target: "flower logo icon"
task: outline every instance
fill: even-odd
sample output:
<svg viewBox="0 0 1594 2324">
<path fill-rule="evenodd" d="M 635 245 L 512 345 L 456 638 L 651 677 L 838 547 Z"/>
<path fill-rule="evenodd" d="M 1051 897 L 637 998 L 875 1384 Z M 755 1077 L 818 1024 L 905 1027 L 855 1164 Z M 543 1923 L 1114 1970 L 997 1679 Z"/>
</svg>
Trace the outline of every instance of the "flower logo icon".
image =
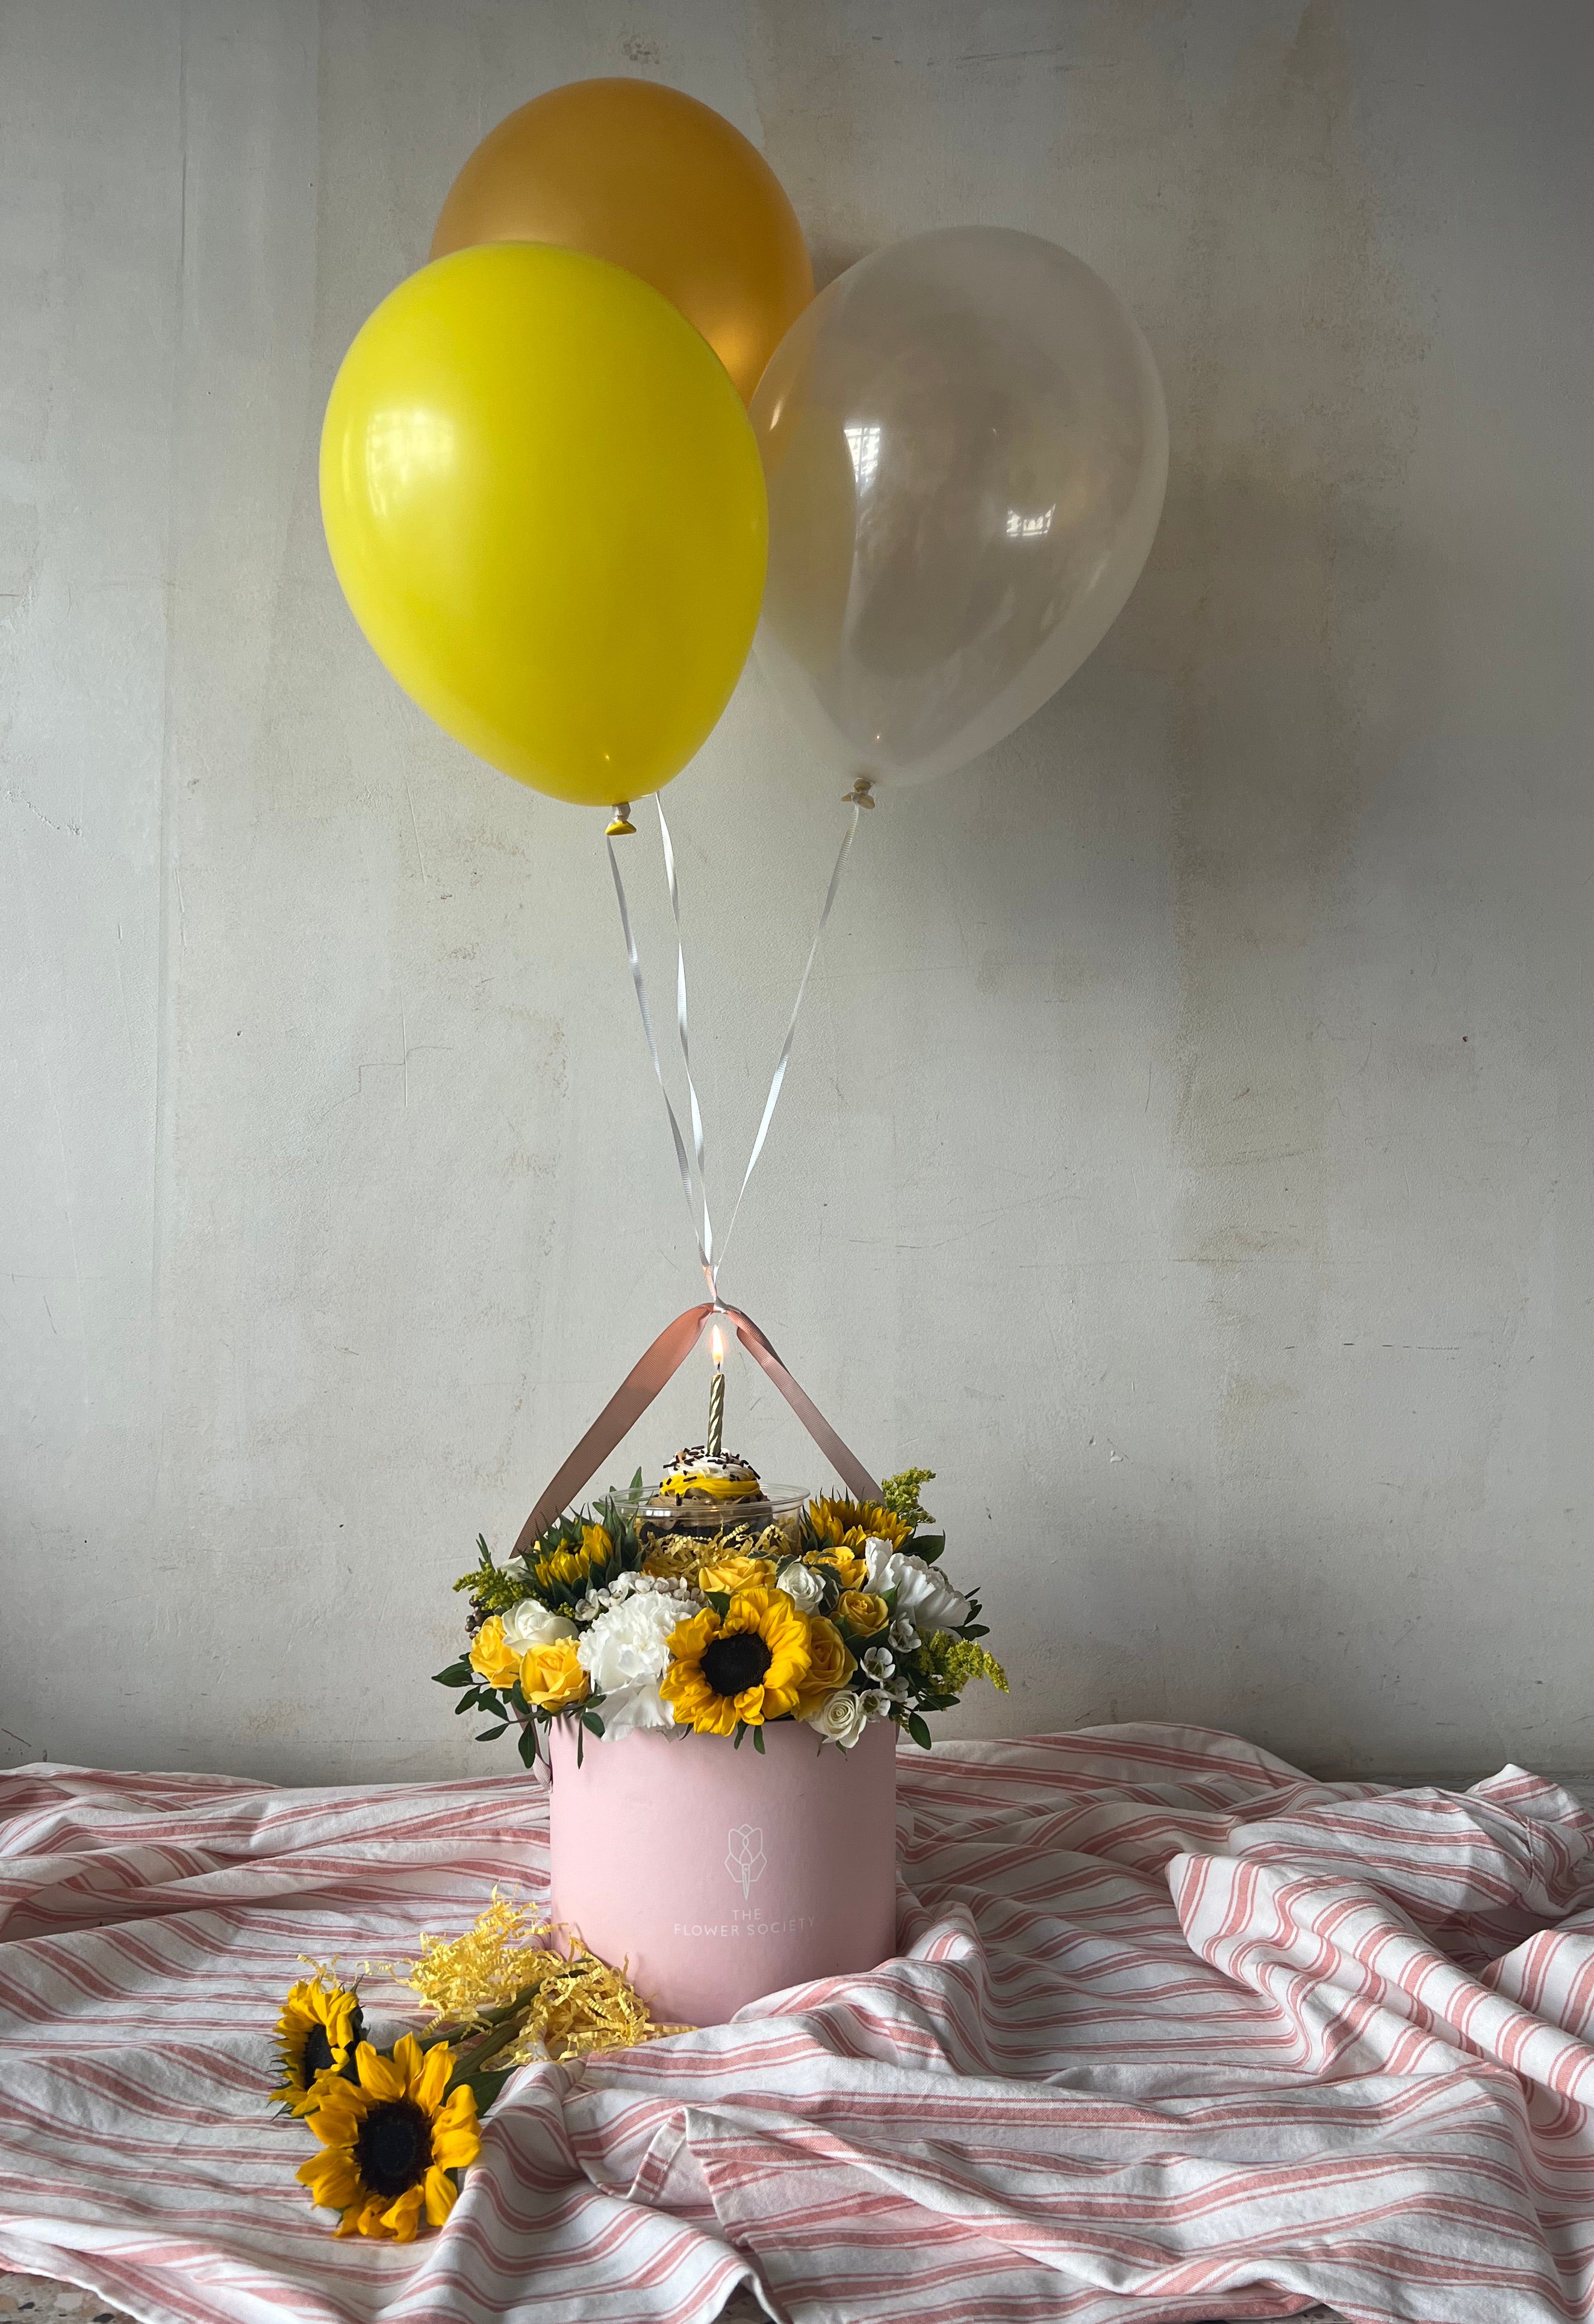
<svg viewBox="0 0 1594 2324">
<path fill-rule="evenodd" d="M 728 1835 L 728 1847 L 725 1863 L 732 1878 L 741 1886 L 744 1900 L 748 1897 L 751 1884 L 760 1877 L 766 1867 L 760 1828 L 745 1824 L 731 1828 Z"/>
</svg>

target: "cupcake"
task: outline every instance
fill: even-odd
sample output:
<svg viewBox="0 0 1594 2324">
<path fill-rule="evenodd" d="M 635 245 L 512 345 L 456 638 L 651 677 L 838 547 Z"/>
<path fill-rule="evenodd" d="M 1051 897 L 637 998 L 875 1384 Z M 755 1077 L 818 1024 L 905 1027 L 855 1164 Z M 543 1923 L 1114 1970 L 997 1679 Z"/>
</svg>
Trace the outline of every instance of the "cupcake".
<svg viewBox="0 0 1594 2324">
<path fill-rule="evenodd" d="M 770 1523 L 774 1513 L 757 1472 L 749 1462 L 732 1454 L 710 1455 L 704 1447 L 686 1448 L 670 1462 L 656 1493 L 648 1501 L 641 1514 L 649 1525 L 687 1534 L 712 1534 L 731 1524 L 760 1531 Z"/>
</svg>

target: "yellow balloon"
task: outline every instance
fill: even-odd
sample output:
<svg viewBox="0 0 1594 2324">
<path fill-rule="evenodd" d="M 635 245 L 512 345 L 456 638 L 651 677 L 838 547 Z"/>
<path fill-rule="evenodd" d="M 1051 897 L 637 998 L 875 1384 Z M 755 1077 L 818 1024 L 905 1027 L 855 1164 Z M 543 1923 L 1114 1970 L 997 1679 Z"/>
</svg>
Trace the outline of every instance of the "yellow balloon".
<svg viewBox="0 0 1594 2324">
<path fill-rule="evenodd" d="M 546 244 L 500 243 L 460 250 L 402 282 L 368 318 L 345 357 L 328 401 L 319 456 L 322 515 L 334 567 L 355 618 L 387 669 L 435 721 L 481 757 L 538 789 L 572 803 L 605 806 L 659 789 L 692 758 L 718 719 L 743 667 L 758 617 L 765 572 L 767 515 L 760 455 L 740 397 L 710 346 L 668 300 L 636 277 L 602 260 Z"/>
</svg>

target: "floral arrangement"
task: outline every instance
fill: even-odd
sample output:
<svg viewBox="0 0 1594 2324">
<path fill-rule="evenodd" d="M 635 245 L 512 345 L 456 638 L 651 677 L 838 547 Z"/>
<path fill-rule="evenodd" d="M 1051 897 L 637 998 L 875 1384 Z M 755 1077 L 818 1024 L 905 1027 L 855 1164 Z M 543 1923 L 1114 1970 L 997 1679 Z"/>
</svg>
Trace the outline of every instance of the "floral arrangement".
<svg viewBox="0 0 1594 2324">
<path fill-rule="evenodd" d="M 518 1724 L 521 1758 L 532 1766 L 553 1720 L 567 1720 L 582 1738 L 670 1728 L 762 1743 L 764 1725 L 779 1720 L 806 1720 L 820 1738 L 851 1749 L 871 1720 L 889 1720 L 927 1749 L 932 1740 L 925 1716 L 952 1707 L 976 1676 L 1007 1692 L 1006 1674 L 983 1645 L 979 1599 L 958 1591 L 937 1568 L 945 1545 L 918 1498 L 935 1471 L 911 1468 L 886 1480 L 879 1504 L 836 1497 L 810 1499 L 788 1525 L 731 1525 L 707 1536 L 651 1525 L 618 1496 L 555 1523 L 528 1555 L 496 1564 L 482 1538 L 477 1566 L 454 1584 L 471 1597 L 467 1652 L 436 1678 L 461 1694 L 457 1711 L 482 1711 L 493 1720 L 477 1739 L 494 1739 Z"/>
<path fill-rule="evenodd" d="M 562 2060 L 656 2039 L 678 2028 L 658 2025 L 626 1978 L 576 1942 L 543 1942 L 559 1932 L 497 1890 L 473 1927 L 456 1939 L 422 1935 L 419 1959 L 386 1971 L 414 1992 L 429 2015 L 424 2031 L 402 2033 L 385 2054 L 367 2040 L 358 1987 L 342 1984 L 335 1964 L 306 1963 L 314 1974 L 293 1985 L 275 2027 L 281 2081 L 272 2094 L 287 2116 L 305 2124 L 319 2144 L 295 2174 L 316 2205 L 339 2213 L 336 2234 L 410 2242 L 426 2227 L 441 2227 L 456 2201 L 460 2177 L 481 2152 L 480 2120 L 516 2067 L 540 2058 Z"/>
</svg>

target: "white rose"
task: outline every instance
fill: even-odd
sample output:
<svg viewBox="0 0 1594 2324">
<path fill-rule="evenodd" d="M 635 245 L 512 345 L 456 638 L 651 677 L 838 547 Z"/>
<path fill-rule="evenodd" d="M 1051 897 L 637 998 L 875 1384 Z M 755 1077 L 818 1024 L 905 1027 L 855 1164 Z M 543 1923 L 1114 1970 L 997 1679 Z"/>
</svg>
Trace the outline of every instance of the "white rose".
<svg viewBox="0 0 1594 2324">
<path fill-rule="evenodd" d="M 885 1541 L 873 1537 L 865 1545 L 866 1588 L 876 1592 L 896 1591 L 894 1616 L 909 1619 L 922 1633 L 959 1628 L 971 1618 L 972 1603 L 924 1560 L 908 1553 L 892 1550 Z"/>
<path fill-rule="evenodd" d="M 861 1734 L 865 1721 L 861 1697 L 843 1687 L 830 1694 L 807 1718 L 806 1721 L 823 1737 L 836 1742 L 843 1748 L 851 1748 Z"/>
<path fill-rule="evenodd" d="M 814 1569 L 799 1561 L 788 1565 L 779 1578 L 779 1588 L 800 1611 L 812 1612 L 819 1604 L 824 1593 L 824 1581 Z"/>
<path fill-rule="evenodd" d="M 550 1610 L 535 1599 L 526 1599 L 509 1609 L 502 1618 L 504 1640 L 516 1652 L 522 1655 L 531 1647 L 576 1635 L 576 1623 Z"/>
<path fill-rule="evenodd" d="M 673 1726 L 673 1715 L 660 1696 L 658 1683 L 668 1665 L 668 1637 L 686 1610 L 673 1597 L 640 1592 L 608 1609 L 582 1634 L 576 1649 L 577 1660 L 589 1675 L 594 1691 L 605 1697 L 600 1710 L 606 1737 Z"/>
</svg>

